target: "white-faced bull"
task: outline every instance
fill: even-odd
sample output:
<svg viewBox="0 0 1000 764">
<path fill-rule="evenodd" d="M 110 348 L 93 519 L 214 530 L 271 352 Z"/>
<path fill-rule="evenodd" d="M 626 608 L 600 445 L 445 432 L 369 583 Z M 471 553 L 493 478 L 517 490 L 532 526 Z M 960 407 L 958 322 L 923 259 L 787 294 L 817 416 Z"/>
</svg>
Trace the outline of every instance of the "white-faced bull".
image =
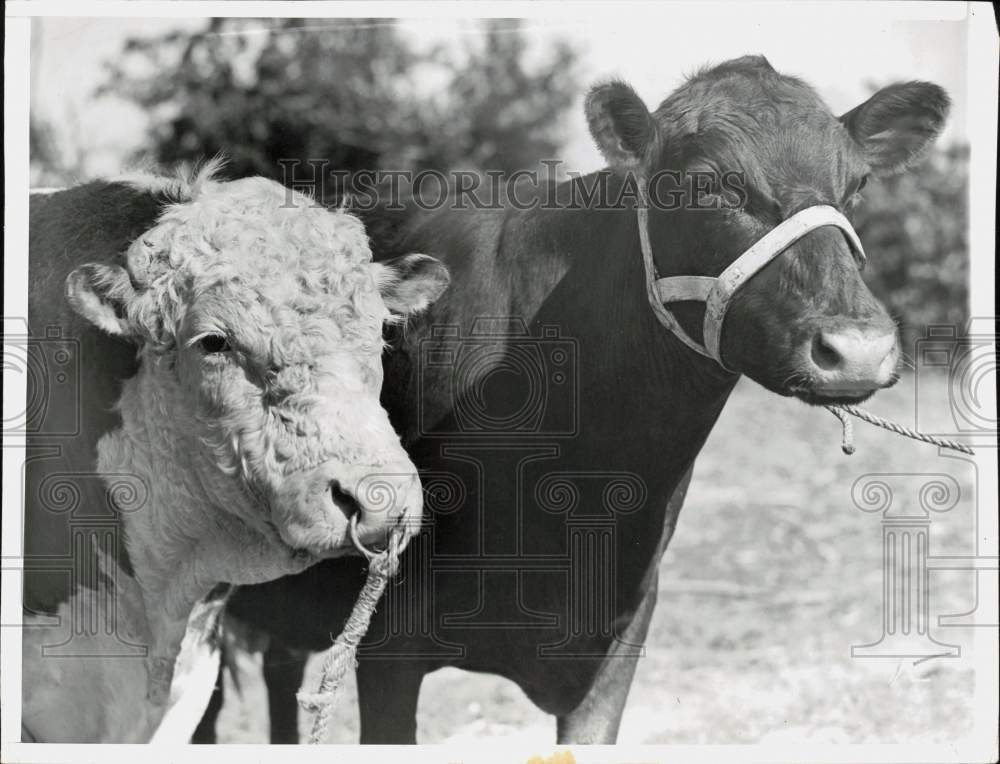
<svg viewBox="0 0 1000 764">
<path fill-rule="evenodd" d="M 346 211 L 329 211 L 263 177 L 216 183 L 207 170 L 190 182 L 146 178 L 126 183 L 95 183 L 32 200 L 31 328 L 40 345 L 58 328 L 60 337 L 77 339 L 81 386 L 75 412 L 59 400 L 28 443 L 44 455 L 28 462 L 26 508 L 27 573 L 22 726 L 25 739 L 49 742 L 136 742 L 148 740 L 166 712 L 170 683 L 192 611 L 218 583 L 250 584 L 301 571 L 318 560 L 352 552 L 349 522 L 354 521 L 362 544 L 377 544 L 396 526 L 408 531 L 423 510 L 420 480 L 379 402 L 384 322 L 426 306 L 447 284 L 447 273 L 434 259 L 417 255 L 396 264 L 373 264 L 363 224 Z M 70 563 L 52 591 L 55 549 Z"/>
</svg>

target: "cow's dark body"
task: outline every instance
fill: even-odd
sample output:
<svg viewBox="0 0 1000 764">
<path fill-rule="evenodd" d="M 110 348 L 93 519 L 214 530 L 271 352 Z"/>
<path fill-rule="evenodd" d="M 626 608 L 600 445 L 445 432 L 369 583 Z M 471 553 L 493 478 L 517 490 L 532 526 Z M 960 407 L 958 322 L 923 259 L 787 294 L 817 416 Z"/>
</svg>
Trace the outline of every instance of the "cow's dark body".
<svg viewBox="0 0 1000 764">
<path fill-rule="evenodd" d="M 900 171 L 928 146 L 943 124 L 949 101 L 940 87 L 920 82 L 891 85 L 838 119 L 803 81 L 778 74 L 763 57 L 743 57 L 697 73 L 652 112 L 624 82 L 595 86 L 585 104 L 589 128 L 610 166 L 610 191 L 605 199 L 566 205 L 574 181 L 562 185 L 557 209 L 446 209 L 435 213 L 404 203 L 401 211 L 377 210 L 365 220 L 379 257 L 417 248 L 443 258 L 452 273 L 452 287 L 423 320 L 406 331 L 388 360 L 383 399 L 429 487 L 436 475 L 455 475 L 466 493 L 451 512 L 435 512 L 433 496 L 428 496 L 429 535 L 413 542 L 404 556 L 402 581 L 390 589 L 363 646 L 358 676 L 362 742 L 413 742 L 419 681 L 426 672 L 443 665 L 494 672 L 516 681 L 536 704 L 557 716 L 560 742 L 613 742 L 655 599 L 656 569 L 681 507 L 686 479 L 737 378 L 682 344 L 656 317 L 648 302 L 637 218 L 633 205 L 607 207 L 629 174 L 650 185 L 660 171 L 708 174 L 717 181 L 700 190 L 674 180 L 682 202 L 653 208 L 649 215 L 650 257 L 660 276 L 717 276 L 768 231 L 803 209 L 823 205 L 849 210 L 866 178 Z M 782 249 L 729 303 L 719 349 L 727 365 L 777 393 L 815 403 L 857 402 L 894 382 L 899 350 L 895 324 L 858 275 L 857 265 L 842 233 L 826 226 Z M 517 316 L 539 344 L 549 327 L 576 345 L 577 429 L 564 434 L 516 433 L 501 420 L 518 396 L 515 379 L 465 389 L 457 398 L 448 387 L 455 366 L 430 367 L 419 360 L 448 345 L 430 327 L 449 326 L 468 342 L 481 317 Z M 361 566 L 346 560 L 247 592 L 233 600 L 233 611 L 296 647 L 323 648 L 340 629 L 361 581 Z M 611 509 L 604 490 L 613 476 L 634 476 L 644 496 L 630 512 Z M 458 424 L 475 396 L 497 418 L 489 433 L 472 436 Z M 552 472 L 561 472 L 580 494 L 572 507 L 555 508 L 543 490 Z M 670 308 L 687 334 L 700 342 L 705 306 L 686 301 Z M 544 406 L 554 418 L 565 408 L 566 387 L 547 385 Z M 734 201 L 718 181 L 722 172 L 737 172 L 742 191 Z M 485 341 L 512 360 L 523 341 L 494 338 Z M 603 534 L 609 545 L 583 565 L 580 549 Z M 293 729 L 271 735 L 287 743 Z"/>
<path fill-rule="evenodd" d="M 429 501 L 430 534 L 424 546 L 415 540 L 404 555 L 403 567 L 409 579 L 379 608 L 361 652 L 362 739 L 372 742 L 413 740 L 413 711 L 400 698 L 414 697 L 422 673 L 446 665 L 496 673 L 515 681 L 539 707 L 562 718 L 581 706 L 602 671 L 612 671 L 626 690 L 652 607 L 634 624 L 635 615 L 655 585 L 657 564 L 682 506 L 683 490 L 672 504 L 669 499 L 687 475 L 737 378 L 687 350 L 658 324 L 647 304 L 634 210 L 415 212 L 410 216 L 375 216 L 368 221 L 380 257 L 408 248 L 436 253 L 450 268 L 453 286 L 389 355 L 383 397 L 416 465 L 428 475 L 456 473 L 469 494 L 457 510 L 438 514 Z M 578 362 L 578 431 L 572 435 L 460 434 L 451 410 L 429 431 L 420 432 L 419 412 L 448 411 L 451 402 L 439 379 L 417 360 L 431 325 L 457 326 L 462 337 L 470 337 L 477 317 L 521 316 L 536 339 L 550 326 L 575 343 Z M 356 560 L 326 562 L 298 576 L 241 591 L 232 601 L 232 613 L 265 629 L 292 647 L 325 648 L 349 611 L 358 590 L 330 583 L 363 576 Z M 594 527 L 610 522 L 613 551 L 601 560 L 610 570 L 567 571 L 570 527 Z M 569 576 L 581 578 L 572 585 L 592 586 L 602 574 L 614 585 L 605 616 L 581 631 L 575 624 Z M 565 473 L 580 491 L 580 503 L 570 512 L 547 512 L 534 493 L 542 478 L 554 472 Z M 615 474 L 637 477 L 646 498 L 629 512 L 609 511 L 601 494 Z M 414 634 L 385 638 L 395 622 L 430 623 L 433 636 Z M 487 406 L 501 412 L 511 387 L 486 386 Z M 546 403 L 556 415 L 568 408 L 556 398 L 565 387 L 550 386 Z M 610 726 L 613 740 L 621 707 L 617 703 Z M 633 632 L 640 632 L 638 644 L 622 645 Z M 606 659 L 612 649 L 624 655 L 619 663 Z M 598 704 L 590 716 L 608 715 Z"/>
<path fill-rule="evenodd" d="M 72 585 L 92 585 L 86 573 L 95 569 L 71 548 L 71 525 L 82 520 L 103 528 L 114 527 L 118 539 L 113 551 L 128 572 L 123 530 L 105 498 L 105 485 L 96 474 L 96 444 L 100 436 L 121 424 L 115 406 L 123 382 L 137 371 L 135 348 L 127 342 L 104 333 L 72 311 L 63 295 L 66 276 L 82 263 L 114 261 L 139 234 L 153 226 L 167 198 L 123 183 L 100 181 L 53 193 L 33 195 L 30 202 L 29 255 L 29 329 L 35 357 L 48 359 L 35 367 L 47 376 L 49 389 L 54 391 L 46 401 L 41 431 L 28 433 L 25 473 L 25 565 L 24 606 L 32 612 L 51 612 L 68 597 Z M 74 355 L 73 362 L 79 371 L 78 384 L 70 390 L 53 379 L 59 371 L 41 345 L 68 341 Z M 68 510 L 50 488 L 55 481 L 80 493 Z M 28 374 L 29 399 L 41 393 L 41 378 Z M 78 517 L 78 508 L 88 508 L 88 518 Z M 93 508 L 107 508 L 95 516 Z"/>
</svg>

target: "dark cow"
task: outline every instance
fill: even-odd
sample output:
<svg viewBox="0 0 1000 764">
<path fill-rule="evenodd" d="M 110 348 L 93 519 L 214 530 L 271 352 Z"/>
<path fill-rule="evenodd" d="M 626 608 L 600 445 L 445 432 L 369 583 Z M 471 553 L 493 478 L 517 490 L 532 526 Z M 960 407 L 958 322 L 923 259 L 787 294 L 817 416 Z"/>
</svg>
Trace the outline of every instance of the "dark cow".
<svg viewBox="0 0 1000 764">
<path fill-rule="evenodd" d="M 658 564 L 675 526 L 695 460 L 741 373 L 776 393 L 813 404 L 856 402 L 893 383 L 899 352 L 896 326 L 858 274 L 860 254 L 840 229 L 820 226 L 788 246 L 735 294 L 726 315 L 720 348 L 725 367 L 693 350 L 666 329 L 650 301 L 635 205 L 613 205 L 631 176 L 645 183 L 661 169 L 741 179 L 739 186 L 676 183 L 681 204 L 650 209 L 647 226 L 659 276 L 716 276 L 761 237 L 800 211 L 820 204 L 849 213 L 866 178 L 902 171 L 930 145 L 945 121 L 950 102 L 942 88 L 921 81 L 890 85 L 838 119 L 808 84 L 776 72 L 763 57 L 745 57 L 702 70 L 651 113 L 630 87 L 620 81 L 595 87 L 587 98 L 587 116 L 594 138 L 609 163 L 607 193 L 583 203 L 601 175 L 567 181 L 556 188 L 559 204 L 527 209 L 378 210 L 365 220 L 379 258 L 415 249 L 441 256 L 452 272 L 452 286 L 427 316 L 400 337 L 388 359 L 383 399 L 426 485 L 427 528 L 405 552 L 400 580 L 390 589 L 361 650 L 358 677 L 362 743 L 416 742 L 415 709 L 423 675 L 445 665 L 496 673 L 515 681 L 538 707 L 556 716 L 559 743 L 613 743 L 657 595 Z M 296 576 L 237 592 L 230 611 L 274 636 L 267 672 L 272 699 L 272 741 L 295 740 L 293 693 L 303 674 L 286 648 L 323 649 L 340 629 L 358 590 L 342 583 L 363 578 L 362 563 L 336 559 Z M 705 305 L 688 300 L 669 307 L 694 346 L 701 342 Z M 496 317 L 514 317 L 498 329 Z"/>
</svg>

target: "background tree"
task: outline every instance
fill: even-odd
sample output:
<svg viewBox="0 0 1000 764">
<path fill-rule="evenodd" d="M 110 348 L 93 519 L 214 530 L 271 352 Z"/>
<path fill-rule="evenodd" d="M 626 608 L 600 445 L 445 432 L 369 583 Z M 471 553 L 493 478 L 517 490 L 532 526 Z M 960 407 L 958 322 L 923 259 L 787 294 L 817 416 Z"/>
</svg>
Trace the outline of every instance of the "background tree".
<svg viewBox="0 0 1000 764">
<path fill-rule="evenodd" d="M 261 30 L 258 22 L 216 18 L 198 35 L 174 32 L 157 37 L 129 39 L 122 57 L 110 67 L 108 81 L 103 89 L 127 98 L 152 115 L 150 142 L 154 159 L 167 165 L 225 152 L 233 175 L 258 174 L 281 179 L 280 159 L 325 159 L 340 170 L 387 168 L 404 170 L 465 168 L 513 172 L 554 154 L 564 134 L 562 116 L 579 90 L 573 69 L 575 54 L 567 45 L 556 45 L 550 57 L 531 69 L 526 64 L 527 40 L 517 21 L 489 21 L 475 42 L 456 54 L 440 48 L 417 52 L 391 20 L 340 20 L 276 19 L 272 28 Z"/>
<path fill-rule="evenodd" d="M 954 145 L 934 150 L 925 162 L 905 173 L 878 181 L 873 179 L 862 192 L 863 199 L 856 209 L 853 221 L 870 257 L 865 279 L 900 322 L 905 349 L 911 353 L 914 339 L 925 335 L 925 327 L 931 324 L 953 324 L 963 329 L 968 317 L 968 185 L 969 151 L 967 146 Z"/>
</svg>

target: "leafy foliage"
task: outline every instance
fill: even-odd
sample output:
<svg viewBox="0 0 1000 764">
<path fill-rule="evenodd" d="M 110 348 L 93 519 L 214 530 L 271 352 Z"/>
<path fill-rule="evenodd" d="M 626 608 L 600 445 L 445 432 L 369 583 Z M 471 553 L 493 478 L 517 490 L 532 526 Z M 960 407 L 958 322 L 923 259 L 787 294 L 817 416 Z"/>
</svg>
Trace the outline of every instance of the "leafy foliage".
<svg viewBox="0 0 1000 764">
<path fill-rule="evenodd" d="M 154 38 L 129 40 L 122 58 L 111 67 L 105 88 L 137 104 L 152 115 L 151 143 L 156 161 L 167 164 L 196 160 L 216 152 L 225 152 L 233 175 L 259 174 L 280 179 L 279 159 L 324 159 L 337 169 L 449 170 L 457 166 L 513 172 L 553 154 L 560 144 L 561 118 L 578 89 L 573 68 L 576 55 L 567 45 L 557 45 L 548 60 L 531 69 L 525 64 L 527 41 L 517 21 L 491 21 L 462 52 L 416 51 L 392 21 L 277 19 L 269 30 L 240 19 L 212 19 L 202 34 L 171 33 Z"/>
<path fill-rule="evenodd" d="M 84 168 L 85 160 L 84 154 L 80 146 L 72 141 L 59 140 L 79 126 L 74 123 L 75 115 L 69 114 L 69 123 L 61 125 L 59 129 L 49 120 L 33 112 L 29 119 L 29 178 L 31 188 L 64 186 L 85 176 Z"/>
<path fill-rule="evenodd" d="M 913 339 L 923 335 L 926 325 L 947 323 L 963 327 L 968 317 L 968 183 L 969 151 L 967 146 L 956 145 L 948 148 L 935 150 L 924 163 L 908 172 L 879 181 L 873 179 L 863 192 L 864 199 L 857 208 L 854 223 L 870 257 L 866 278 L 875 293 L 901 321 L 905 347 L 912 347 Z"/>
</svg>

